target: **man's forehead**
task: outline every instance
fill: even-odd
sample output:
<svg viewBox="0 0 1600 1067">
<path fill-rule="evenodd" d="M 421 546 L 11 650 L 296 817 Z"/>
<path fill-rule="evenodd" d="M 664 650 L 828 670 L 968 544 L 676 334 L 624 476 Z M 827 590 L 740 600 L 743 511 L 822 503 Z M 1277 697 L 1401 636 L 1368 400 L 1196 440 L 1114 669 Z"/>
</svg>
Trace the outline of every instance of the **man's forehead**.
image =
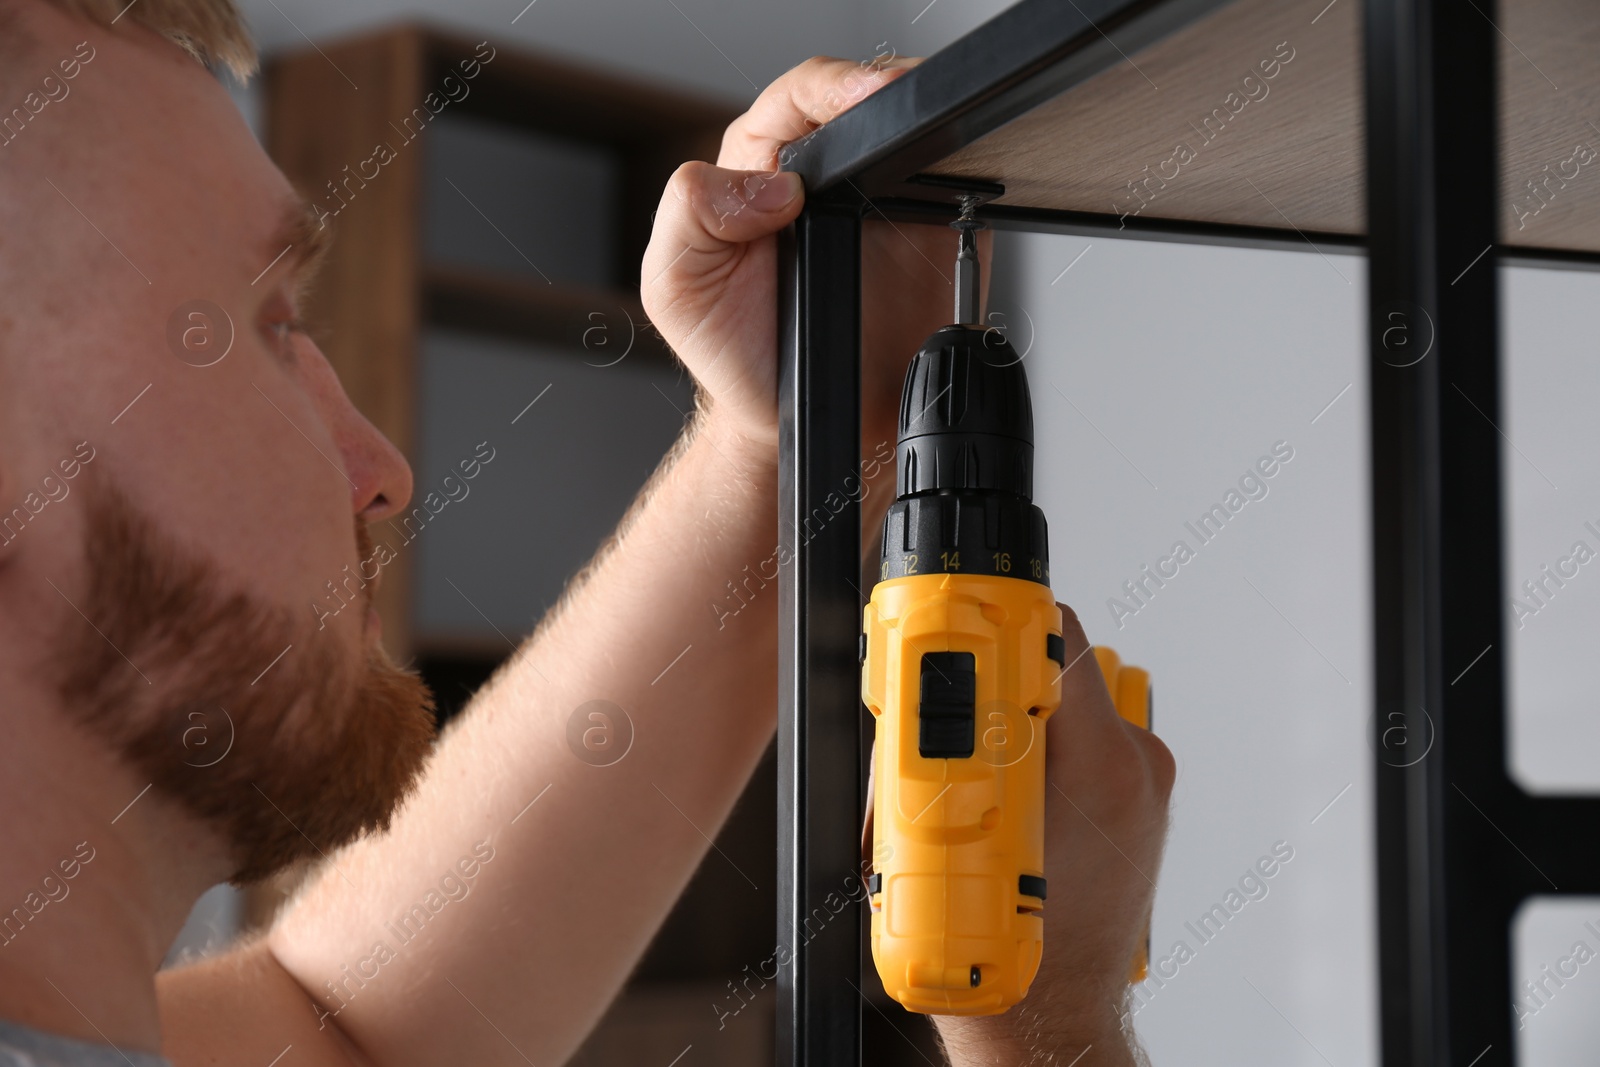
<svg viewBox="0 0 1600 1067">
<path fill-rule="evenodd" d="M 98 111 L 73 155 L 86 166 L 114 151 L 125 167 L 122 210 L 143 218 L 146 232 L 165 230 L 214 268 L 231 259 L 253 284 L 293 270 L 304 287 L 326 255 L 334 232 L 267 157 L 228 93 L 215 76 L 177 45 L 145 27 L 130 24 L 113 30 L 79 19 L 70 19 L 70 33 L 90 38 L 96 51 L 100 84 L 79 95 L 85 108 Z M 129 114 L 142 114 L 154 121 L 130 121 Z M 87 78 L 79 76 L 80 89 L 90 89 Z M 42 6 L 59 21 L 62 13 Z"/>
<path fill-rule="evenodd" d="M 34 51 L 41 56 L 78 57 L 73 77 L 9 148 L 16 191 L 33 197 L 49 214 L 74 212 L 61 198 L 65 197 L 136 262 L 174 254 L 209 261 L 213 270 L 223 258 L 239 261 L 247 282 L 290 244 L 294 256 L 319 254 L 329 234 L 313 232 L 287 180 L 264 153 L 225 87 L 181 48 L 144 27 L 126 23 L 111 30 L 44 5 L 23 5 L 40 32 Z"/>
</svg>

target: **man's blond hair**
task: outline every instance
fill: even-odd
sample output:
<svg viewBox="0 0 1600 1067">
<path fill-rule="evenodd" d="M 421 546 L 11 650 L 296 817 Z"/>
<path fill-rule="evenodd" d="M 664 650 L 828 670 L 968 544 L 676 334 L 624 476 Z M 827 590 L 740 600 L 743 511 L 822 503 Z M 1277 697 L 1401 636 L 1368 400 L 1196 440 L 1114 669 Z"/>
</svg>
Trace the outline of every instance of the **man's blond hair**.
<svg viewBox="0 0 1600 1067">
<path fill-rule="evenodd" d="M 242 82 L 255 72 L 258 64 L 257 52 L 246 22 L 233 0 L 135 0 L 131 4 L 126 0 L 45 0 L 59 9 L 109 27 L 124 18 L 153 30 L 182 47 L 206 66 L 224 66 Z"/>
</svg>

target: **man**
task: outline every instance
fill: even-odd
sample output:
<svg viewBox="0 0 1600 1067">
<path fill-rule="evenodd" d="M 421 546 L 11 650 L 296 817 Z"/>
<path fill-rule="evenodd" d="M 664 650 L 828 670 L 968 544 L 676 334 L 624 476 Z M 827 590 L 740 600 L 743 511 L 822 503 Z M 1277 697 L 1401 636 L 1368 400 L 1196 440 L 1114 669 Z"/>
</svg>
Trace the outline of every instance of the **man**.
<svg viewBox="0 0 1600 1067">
<path fill-rule="evenodd" d="M 413 484 L 405 461 L 354 408 L 296 316 L 299 295 L 323 238 L 198 58 L 247 68 L 252 51 L 229 0 L 0 0 L 0 647 L 5 743 L 0 749 L 0 1064 L 378 1065 L 562 1063 L 595 1025 L 702 858 L 774 732 L 776 597 L 768 594 L 724 621 L 704 606 L 776 544 L 775 234 L 801 210 L 797 179 L 773 171 L 776 151 L 908 66 L 901 60 L 868 80 L 852 62 L 814 58 L 777 80 L 726 133 L 718 165 L 685 163 L 665 189 L 641 272 L 646 311 L 700 384 L 697 416 L 609 543 L 549 618 L 435 744 L 425 688 L 382 656 L 370 598 L 387 558 L 365 528 L 405 509 Z M 1049 726 L 1051 897 L 1045 963 L 1025 1004 L 999 1018 L 935 1020 L 954 1063 L 1133 1063 L 1131 1040 L 1118 1026 L 1129 961 L 1149 910 L 1174 767 L 1162 743 L 1117 718 L 1076 619 L 1068 611 L 1063 705 Z M 868 231 L 865 420 L 874 442 L 891 433 L 906 353 L 944 319 L 947 294 L 903 279 L 925 255 L 949 256 L 949 233 Z M 310 885 L 266 934 L 218 958 L 155 973 L 196 897 L 219 880 L 251 881 L 303 858 L 321 863 Z M 628 709 L 636 735 L 626 762 L 607 774 L 571 756 L 565 733 L 572 709 L 598 698 Z M 195 301 L 234 327 L 223 353 L 187 341 Z M 307 612 L 334 591 L 351 610 Z M 881 509 L 891 494 L 881 484 L 865 506 Z"/>
</svg>

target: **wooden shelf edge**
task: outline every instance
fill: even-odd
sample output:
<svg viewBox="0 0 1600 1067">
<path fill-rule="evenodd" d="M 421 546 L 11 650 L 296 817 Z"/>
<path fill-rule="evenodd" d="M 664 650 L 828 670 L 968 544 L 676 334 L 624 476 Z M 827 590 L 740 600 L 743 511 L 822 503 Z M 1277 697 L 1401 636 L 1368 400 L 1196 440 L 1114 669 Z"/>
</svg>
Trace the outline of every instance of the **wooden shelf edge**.
<svg viewBox="0 0 1600 1067">
<path fill-rule="evenodd" d="M 421 284 L 424 323 L 495 336 L 572 349 L 584 361 L 595 367 L 620 366 L 630 363 L 660 368 L 674 364 L 675 359 L 647 319 L 638 294 L 629 290 L 570 285 L 553 285 L 532 277 L 468 266 L 437 264 L 423 267 Z"/>
</svg>

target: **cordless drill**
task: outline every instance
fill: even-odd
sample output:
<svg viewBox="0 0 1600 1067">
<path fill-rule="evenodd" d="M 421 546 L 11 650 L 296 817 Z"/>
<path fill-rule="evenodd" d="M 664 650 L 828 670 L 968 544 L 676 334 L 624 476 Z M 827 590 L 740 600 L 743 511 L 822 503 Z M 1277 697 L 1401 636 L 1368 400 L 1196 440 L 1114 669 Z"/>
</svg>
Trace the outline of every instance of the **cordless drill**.
<svg viewBox="0 0 1600 1067">
<path fill-rule="evenodd" d="M 1040 965 L 1047 886 L 1044 867 L 1045 724 L 1060 702 L 1065 661 L 1061 611 L 1050 589 L 1046 518 L 1033 501 L 1032 403 L 1021 358 L 998 330 L 980 324 L 975 198 L 965 198 L 957 228 L 956 323 L 937 330 L 912 358 L 902 390 L 897 451 L 897 496 L 884 521 L 880 575 L 864 614 L 862 698 L 876 719 L 870 942 L 887 993 L 912 1012 L 953 1015 L 997 1015 L 1023 999 Z M 1148 728 L 1148 675 L 1123 665 L 1110 649 L 1096 649 L 1096 659 L 1122 715 Z M 1145 952 L 1130 967 L 1130 981 L 1143 979 Z"/>
</svg>

